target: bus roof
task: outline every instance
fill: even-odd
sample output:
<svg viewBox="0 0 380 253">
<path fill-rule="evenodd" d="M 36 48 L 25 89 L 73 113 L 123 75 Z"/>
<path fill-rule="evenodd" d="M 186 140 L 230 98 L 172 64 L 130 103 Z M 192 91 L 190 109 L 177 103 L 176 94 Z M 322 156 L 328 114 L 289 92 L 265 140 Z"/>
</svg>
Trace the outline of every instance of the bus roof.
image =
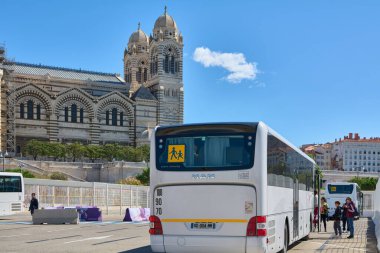
<svg viewBox="0 0 380 253">
<path fill-rule="evenodd" d="M 0 176 L 21 176 L 22 178 L 22 174 L 21 173 L 11 172 L 0 172 Z"/>
<path fill-rule="evenodd" d="M 308 160 L 314 164 L 315 164 L 315 161 L 306 154 L 301 150 L 295 146 L 286 139 L 281 135 L 272 129 L 263 122 L 259 122 L 259 128 L 261 124 L 268 132 L 269 133 L 276 137 L 286 144 L 292 148 L 298 153 Z"/>
<path fill-rule="evenodd" d="M 327 182 L 326 185 L 332 185 L 330 184 L 337 185 L 355 185 L 359 186 L 358 185 L 357 183 L 349 182 Z"/>
</svg>

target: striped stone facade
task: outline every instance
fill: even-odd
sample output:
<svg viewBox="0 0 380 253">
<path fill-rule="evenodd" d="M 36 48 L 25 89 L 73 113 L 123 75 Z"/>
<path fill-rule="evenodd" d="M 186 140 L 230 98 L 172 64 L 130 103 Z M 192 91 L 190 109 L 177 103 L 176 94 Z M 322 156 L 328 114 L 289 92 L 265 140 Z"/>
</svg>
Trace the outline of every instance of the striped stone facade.
<svg viewBox="0 0 380 253">
<path fill-rule="evenodd" d="M 132 34 L 124 54 L 125 80 L 114 74 L 38 65 L 9 61 L 4 56 L 4 51 L 0 52 L 0 111 L 0 126 L 1 130 L 0 141 L 1 151 L 6 150 L 11 153 L 22 154 L 27 141 L 34 139 L 65 143 L 80 142 L 86 144 L 95 144 L 118 143 L 128 145 L 139 145 L 148 143 L 147 132 L 159 124 L 179 124 L 183 122 L 183 98 L 182 65 L 183 59 L 182 50 L 183 46 L 182 37 L 178 32 L 175 22 L 166 12 L 157 19 L 154 30 L 154 36 L 147 37 L 139 27 L 138 31 Z"/>
</svg>

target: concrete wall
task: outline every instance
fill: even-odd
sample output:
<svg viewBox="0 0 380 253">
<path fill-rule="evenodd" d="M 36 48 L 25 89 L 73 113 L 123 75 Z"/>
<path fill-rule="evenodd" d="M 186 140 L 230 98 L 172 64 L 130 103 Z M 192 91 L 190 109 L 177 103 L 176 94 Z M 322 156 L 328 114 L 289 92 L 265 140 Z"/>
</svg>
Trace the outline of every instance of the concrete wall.
<svg viewBox="0 0 380 253">
<path fill-rule="evenodd" d="M 147 164 L 142 162 L 115 162 L 102 164 L 100 163 L 92 163 L 70 162 L 39 161 L 20 161 L 13 159 L 7 159 L 7 164 L 6 168 L 16 168 L 21 163 L 25 164 L 24 168 L 28 170 L 28 165 L 38 168 L 45 174 L 48 174 L 54 172 L 61 172 L 70 176 L 74 178 L 79 179 L 86 181 L 92 182 L 96 182 L 115 183 L 119 180 L 131 176 L 135 176 L 142 173 L 143 169 L 147 167 Z"/>
</svg>

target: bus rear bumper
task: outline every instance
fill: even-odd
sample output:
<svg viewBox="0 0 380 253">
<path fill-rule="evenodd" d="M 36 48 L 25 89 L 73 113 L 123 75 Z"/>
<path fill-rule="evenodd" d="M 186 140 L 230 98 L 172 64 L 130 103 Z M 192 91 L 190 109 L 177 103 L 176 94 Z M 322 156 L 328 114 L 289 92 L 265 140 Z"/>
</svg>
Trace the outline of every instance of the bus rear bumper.
<svg viewBox="0 0 380 253">
<path fill-rule="evenodd" d="M 262 238 L 257 238 L 216 236 L 173 236 L 165 235 L 163 240 L 165 245 L 160 244 L 159 240 L 153 239 L 152 238 L 157 236 L 151 236 L 151 243 L 152 251 L 155 252 L 178 253 L 247 253 L 265 253 L 266 251 Z M 153 243 L 158 243 L 156 244 L 152 244 Z"/>
<path fill-rule="evenodd" d="M 155 252 L 165 252 L 165 250 L 163 240 L 163 236 L 161 235 L 151 235 L 150 238 L 150 242 L 152 251 Z"/>
</svg>

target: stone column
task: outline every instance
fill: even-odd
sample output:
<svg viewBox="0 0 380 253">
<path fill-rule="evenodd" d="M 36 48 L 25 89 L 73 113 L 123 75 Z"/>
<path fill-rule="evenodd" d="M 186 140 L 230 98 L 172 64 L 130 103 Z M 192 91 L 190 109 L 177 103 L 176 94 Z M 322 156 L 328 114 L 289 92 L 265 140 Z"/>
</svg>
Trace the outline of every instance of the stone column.
<svg viewBox="0 0 380 253">
<path fill-rule="evenodd" d="M 90 138 L 91 144 L 99 144 L 100 140 L 100 120 L 98 119 L 92 120 L 94 119 L 90 119 Z"/>
<path fill-rule="evenodd" d="M 51 114 L 46 114 L 46 121 L 48 121 L 48 129 L 47 127 L 48 137 L 50 142 L 57 142 L 58 140 L 58 135 L 59 131 L 58 124 L 59 117 L 53 113 Z"/>
</svg>

